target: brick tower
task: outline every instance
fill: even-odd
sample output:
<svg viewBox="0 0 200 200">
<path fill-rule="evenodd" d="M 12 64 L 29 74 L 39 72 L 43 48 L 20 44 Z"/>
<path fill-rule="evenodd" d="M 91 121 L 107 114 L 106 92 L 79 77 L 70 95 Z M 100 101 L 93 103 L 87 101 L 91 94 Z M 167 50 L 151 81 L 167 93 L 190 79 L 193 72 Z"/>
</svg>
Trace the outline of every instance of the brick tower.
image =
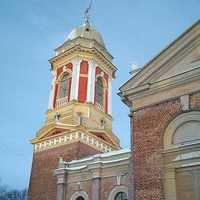
<svg viewBox="0 0 200 200">
<path fill-rule="evenodd" d="M 51 92 L 48 111 L 46 113 L 46 119 L 43 127 L 37 132 L 36 136 L 32 141 L 34 150 L 31 175 L 30 180 L 28 196 L 28 200 L 56 200 L 56 181 L 52 174 L 57 165 L 59 157 L 65 158 L 66 162 L 102 152 L 108 152 L 114 150 L 119 149 L 119 141 L 112 131 L 111 102 L 111 82 L 114 77 L 116 69 L 112 62 L 112 57 L 107 51 L 101 35 L 93 29 L 87 19 L 84 25 L 73 30 L 69 35 L 64 43 L 55 50 L 55 56 L 50 59 L 51 69 L 53 76 Z"/>
</svg>

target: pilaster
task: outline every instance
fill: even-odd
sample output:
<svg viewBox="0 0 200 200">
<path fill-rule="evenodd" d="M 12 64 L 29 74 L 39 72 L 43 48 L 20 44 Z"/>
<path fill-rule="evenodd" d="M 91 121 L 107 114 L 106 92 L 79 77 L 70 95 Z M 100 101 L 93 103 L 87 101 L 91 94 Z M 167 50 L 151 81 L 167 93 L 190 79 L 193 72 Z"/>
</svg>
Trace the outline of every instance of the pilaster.
<svg viewBox="0 0 200 200">
<path fill-rule="evenodd" d="M 112 83 L 111 85 L 112 80 L 110 79 L 109 78 L 108 87 L 108 114 L 112 115 Z"/>
<path fill-rule="evenodd" d="M 55 92 L 55 88 L 56 78 L 56 72 L 54 71 L 52 71 L 53 79 L 52 78 L 51 89 L 50 93 L 49 102 L 48 109 L 53 109 L 53 104 Z"/>
<path fill-rule="evenodd" d="M 71 89 L 70 100 L 78 100 L 78 94 L 79 84 L 80 68 L 80 64 L 81 60 L 78 58 L 72 61 L 73 66 L 72 79 Z"/>
<path fill-rule="evenodd" d="M 134 156 L 133 139 L 133 133 L 134 135 L 133 130 L 134 132 L 133 127 L 133 110 L 131 107 L 129 116 L 130 120 L 130 130 L 131 146 L 131 155 L 129 165 L 129 176 L 128 193 L 128 199 L 130 200 L 134 200 L 135 198 L 134 176 Z"/>
<path fill-rule="evenodd" d="M 94 103 L 94 98 L 95 82 L 95 75 L 96 65 L 95 61 L 91 60 L 93 61 L 89 61 L 88 63 L 89 65 L 88 78 L 87 93 L 87 102 Z"/>
<path fill-rule="evenodd" d="M 100 195 L 101 187 L 100 189 L 101 183 L 101 179 L 100 168 L 97 169 L 92 172 L 93 176 L 92 181 L 92 200 L 100 200 Z"/>
<path fill-rule="evenodd" d="M 54 174 L 57 178 L 57 189 L 56 200 L 65 200 L 66 184 L 66 176 L 67 174 L 65 169 L 63 168 L 64 169 L 60 169 L 56 170 Z"/>
</svg>

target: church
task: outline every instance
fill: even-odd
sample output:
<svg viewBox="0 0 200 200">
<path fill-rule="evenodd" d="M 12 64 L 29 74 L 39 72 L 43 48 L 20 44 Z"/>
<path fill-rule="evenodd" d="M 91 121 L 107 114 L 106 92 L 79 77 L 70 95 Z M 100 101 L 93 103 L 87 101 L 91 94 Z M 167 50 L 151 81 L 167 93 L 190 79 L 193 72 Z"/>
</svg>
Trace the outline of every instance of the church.
<svg viewBox="0 0 200 200">
<path fill-rule="evenodd" d="M 119 139 L 112 129 L 112 110 L 111 106 L 112 82 L 115 78 L 115 73 L 117 69 L 112 62 L 113 57 L 108 51 L 101 35 L 91 26 L 87 11 L 84 25 L 74 28 L 67 37 L 63 44 L 55 49 L 55 56 L 49 60 L 51 66 L 52 80 L 48 110 L 45 114 L 45 122 L 43 126 L 36 134 L 35 138 L 31 140 L 33 147 L 33 159 L 28 194 L 28 200 L 164 200 L 200 200 L 200 194 L 200 20 L 191 27 L 143 67 L 134 71 L 130 80 L 120 87 L 118 95 L 130 110 L 131 150 L 121 148 Z"/>
</svg>

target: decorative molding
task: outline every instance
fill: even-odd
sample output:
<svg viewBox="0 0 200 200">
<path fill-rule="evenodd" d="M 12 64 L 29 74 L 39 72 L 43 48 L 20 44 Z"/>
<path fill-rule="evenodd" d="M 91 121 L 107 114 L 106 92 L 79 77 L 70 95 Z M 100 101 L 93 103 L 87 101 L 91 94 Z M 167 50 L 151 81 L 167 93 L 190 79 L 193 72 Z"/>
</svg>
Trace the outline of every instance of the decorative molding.
<svg viewBox="0 0 200 200">
<path fill-rule="evenodd" d="M 34 145 L 34 152 L 38 152 L 53 148 L 63 145 L 69 144 L 77 142 L 81 142 L 90 146 L 100 151 L 101 152 L 109 152 L 115 149 L 115 148 L 108 143 L 103 141 L 103 140 L 98 138 L 95 136 L 88 134 L 90 133 L 78 132 L 78 131 L 76 132 L 66 133 L 53 138 L 47 139 L 43 141 L 36 142 Z"/>
<path fill-rule="evenodd" d="M 112 86 L 110 78 L 108 81 L 108 114 L 112 115 Z"/>
<path fill-rule="evenodd" d="M 53 105 L 55 93 L 55 89 L 56 79 L 56 72 L 54 71 L 52 71 L 53 79 L 52 78 L 51 88 L 49 100 L 49 104 L 48 109 L 53 109 Z"/>
<path fill-rule="evenodd" d="M 94 103 L 94 99 L 95 83 L 95 76 L 96 66 L 97 66 L 95 62 L 96 61 L 90 61 L 88 62 L 89 66 L 88 77 L 87 94 L 87 102 Z"/>
<path fill-rule="evenodd" d="M 200 43 L 200 32 L 199 30 L 200 24 L 198 21 L 197 23 L 187 30 L 177 39 L 155 57 L 147 63 L 137 75 L 129 80 L 122 86 L 121 86 L 120 90 L 125 90 L 131 86 L 135 87 L 143 83 L 143 85 L 145 81 L 162 67 L 166 67 L 170 63 L 174 66 L 173 60 L 180 56 L 180 55 L 184 50 L 184 53 L 187 49 L 191 50 L 191 47 L 194 48 Z"/>
<path fill-rule="evenodd" d="M 121 180 L 122 176 L 120 175 L 119 175 L 115 177 L 117 178 L 116 179 L 117 185 L 121 185 Z"/>
<path fill-rule="evenodd" d="M 120 185 L 122 186 L 115 186 L 111 191 L 109 194 L 108 200 L 114 200 L 116 195 L 118 194 L 116 193 L 122 192 L 126 193 L 128 197 L 128 188 L 124 186 Z"/>
<path fill-rule="evenodd" d="M 163 141 L 163 147 L 165 150 L 170 149 L 177 148 L 183 146 L 182 142 L 181 144 L 173 144 L 173 140 L 174 134 L 178 127 L 179 127 L 183 124 L 190 121 L 199 121 L 200 123 L 200 112 L 196 111 L 190 111 L 192 112 L 187 112 L 179 115 L 173 120 L 170 122 L 165 131 Z M 192 142 L 187 142 L 183 145 L 190 145 L 191 143 Z"/>
<path fill-rule="evenodd" d="M 78 93 L 79 85 L 79 81 L 80 67 L 81 59 L 75 59 L 72 61 L 73 67 L 72 76 L 71 89 L 70 100 L 78 100 Z"/>
<path fill-rule="evenodd" d="M 84 191 L 79 191 L 75 192 L 71 197 L 70 200 L 75 200 L 79 197 L 83 197 L 84 199 L 85 200 L 89 200 L 89 198 L 86 192 Z"/>
<path fill-rule="evenodd" d="M 66 50 L 58 55 L 49 60 L 49 62 L 53 65 L 57 63 L 62 61 L 64 58 L 72 56 L 71 57 L 71 58 L 82 55 L 83 52 L 84 56 L 88 55 L 88 59 L 94 58 L 94 57 L 99 60 L 98 61 L 102 63 L 101 66 L 105 66 L 109 68 L 108 69 L 114 72 L 118 69 L 112 64 L 112 58 L 108 58 L 106 55 L 99 51 L 99 49 L 95 48 L 96 47 L 90 48 L 84 47 L 80 45 L 76 45 L 68 50 Z"/>
<path fill-rule="evenodd" d="M 183 95 L 185 96 L 181 96 L 180 99 L 182 107 L 182 110 L 185 110 L 183 111 L 188 110 L 189 110 L 189 95 Z"/>
</svg>

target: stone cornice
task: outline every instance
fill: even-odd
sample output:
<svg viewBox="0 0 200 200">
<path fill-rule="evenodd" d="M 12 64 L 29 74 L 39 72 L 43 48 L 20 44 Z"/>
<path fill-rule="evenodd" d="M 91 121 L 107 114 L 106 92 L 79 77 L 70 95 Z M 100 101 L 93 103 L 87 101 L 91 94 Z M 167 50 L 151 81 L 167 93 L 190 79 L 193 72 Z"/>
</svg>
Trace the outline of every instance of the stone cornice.
<svg viewBox="0 0 200 200">
<path fill-rule="evenodd" d="M 101 152 L 107 152 L 118 149 L 118 147 L 111 144 L 96 136 L 92 134 L 81 131 L 76 131 L 72 132 L 65 132 L 61 134 L 56 135 L 53 137 L 46 138 L 39 140 L 32 140 L 32 144 L 34 145 L 34 152 L 38 152 L 54 148 L 60 146 L 68 144 L 76 143 L 77 142 L 81 142 Z"/>
<path fill-rule="evenodd" d="M 164 65 L 170 60 L 175 57 L 178 56 L 183 49 L 186 50 L 187 48 L 191 48 L 192 43 L 196 45 L 199 44 L 200 28 L 200 20 L 187 30 L 179 37 L 162 51 L 145 65 L 137 74 L 120 87 L 120 90 L 123 91 L 130 87 L 130 85 L 134 86 L 135 87 L 140 83 L 145 81 L 151 74 L 155 73 L 157 69 Z"/>
<path fill-rule="evenodd" d="M 184 95 L 190 93 L 195 92 L 199 90 L 198 84 L 200 84 L 200 67 L 188 71 L 174 76 L 157 82 L 151 83 L 134 88 L 131 88 L 125 91 L 119 93 L 119 94 L 124 102 L 125 103 L 130 106 L 131 105 L 133 106 L 134 110 L 140 109 L 149 105 L 155 104 L 160 102 L 166 100 Z M 154 95 L 158 95 L 156 96 L 155 100 L 151 99 L 143 103 L 144 99 Z M 162 93 L 162 94 L 166 93 L 166 95 L 162 96 L 157 94 Z M 140 106 L 138 103 L 136 102 L 140 102 Z"/>
<path fill-rule="evenodd" d="M 186 144 L 185 145 L 181 144 L 177 145 L 174 147 L 167 149 L 162 150 L 162 153 L 167 155 L 172 154 L 179 154 L 184 151 L 196 150 L 196 151 L 198 150 L 199 152 L 200 148 L 200 141 L 195 141 L 197 142 L 189 142 Z"/>
<path fill-rule="evenodd" d="M 108 60 L 98 49 L 94 47 L 90 48 L 84 47 L 79 44 L 75 46 L 70 49 L 66 50 L 49 60 L 49 62 L 53 65 L 57 62 L 61 60 L 66 57 L 74 57 L 81 56 L 81 52 L 82 54 L 83 52 L 85 57 L 87 53 L 91 55 L 90 57 L 94 59 L 95 58 L 99 60 L 102 64 L 102 66 L 106 66 L 111 70 L 114 72 L 118 69 L 112 64 L 111 60 Z"/>
<path fill-rule="evenodd" d="M 69 40 L 67 41 L 63 44 L 57 48 L 56 47 L 55 51 L 57 54 L 57 55 L 63 52 L 64 51 L 66 51 L 71 48 L 79 44 L 81 44 L 85 46 L 86 47 L 90 47 L 88 48 L 95 47 L 100 51 L 107 57 L 108 57 L 109 60 L 112 60 L 113 58 L 113 56 L 108 52 L 106 48 L 99 44 L 96 40 L 92 39 L 85 38 L 81 37 L 77 37 L 77 38 L 73 40 Z"/>
<path fill-rule="evenodd" d="M 99 171 L 99 172 L 103 169 L 107 169 L 111 167 L 116 167 L 126 165 L 128 166 L 130 159 L 131 154 L 130 150 L 126 149 L 121 149 L 123 150 L 112 151 L 107 153 L 99 154 L 85 158 L 78 160 L 74 160 L 70 162 L 60 161 L 63 162 L 58 165 L 62 167 L 60 167 L 55 171 L 58 171 L 64 169 L 66 170 L 68 174 L 71 174 L 78 173 L 90 170 L 90 171 L 94 172 Z"/>
</svg>

